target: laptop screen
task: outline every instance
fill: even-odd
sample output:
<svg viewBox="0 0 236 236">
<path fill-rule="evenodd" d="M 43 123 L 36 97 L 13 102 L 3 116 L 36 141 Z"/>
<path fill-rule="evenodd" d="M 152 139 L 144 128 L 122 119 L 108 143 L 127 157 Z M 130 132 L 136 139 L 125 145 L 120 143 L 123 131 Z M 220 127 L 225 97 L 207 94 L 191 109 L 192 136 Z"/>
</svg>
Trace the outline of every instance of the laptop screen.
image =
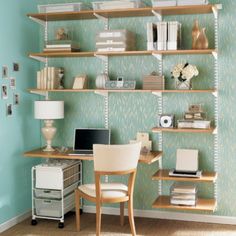
<svg viewBox="0 0 236 236">
<path fill-rule="evenodd" d="M 93 144 L 110 144 L 110 130 L 108 129 L 94 129 L 90 128 L 92 129 L 75 129 L 74 145 L 74 149 L 75 151 L 84 150 L 93 150 Z"/>
</svg>

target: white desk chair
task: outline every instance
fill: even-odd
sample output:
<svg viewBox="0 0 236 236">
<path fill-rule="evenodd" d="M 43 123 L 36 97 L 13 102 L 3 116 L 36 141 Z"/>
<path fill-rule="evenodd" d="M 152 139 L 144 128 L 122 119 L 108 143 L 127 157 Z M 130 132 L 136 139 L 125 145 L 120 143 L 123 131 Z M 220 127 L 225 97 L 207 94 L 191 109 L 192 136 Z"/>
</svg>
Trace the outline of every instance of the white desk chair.
<svg viewBox="0 0 236 236">
<path fill-rule="evenodd" d="M 100 235 L 101 227 L 101 207 L 102 203 L 120 203 L 120 222 L 123 227 L 124 221 L 124 202 L 128 202 L 128 209 L 129 221 L 131 229 L 132 235 L 136 235 L 133 212 L 133 198 L 134 184 L 135 180 L 138 161 L 140 155 L 141 143 L 133 143 L 135 144 L 119 145 L 100 145 L 98 144 L 93 146 L 94 154 L 94 164 L 95 180 L 95 184 L 87 184 L 79 186 L 75 191 L 76 213 L 76 220 L 77 230 L 80 231 L 80 197 L 84 198 L 88 200 L 96 203 L 96 235 Z M 124 184 L 120 183 L 100 183 L 100 177 L 104 175 L 127 175 L 129 173 L 128 186 Z"/>
</svg>

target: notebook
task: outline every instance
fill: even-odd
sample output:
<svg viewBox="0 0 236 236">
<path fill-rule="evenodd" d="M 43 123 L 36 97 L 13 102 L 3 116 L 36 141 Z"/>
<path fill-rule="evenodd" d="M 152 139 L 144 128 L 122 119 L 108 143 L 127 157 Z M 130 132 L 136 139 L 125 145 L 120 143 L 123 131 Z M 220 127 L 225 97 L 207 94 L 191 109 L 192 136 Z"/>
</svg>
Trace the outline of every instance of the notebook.
<svg viewBox="0 0 236 236">
<path fill-rule="evenodd" d="M 76 128 L 74 132 L 74 140 L 73 151 L 68 155 L 93 155 L 93 144 L 110 144 L 110 131 L 109 129 L 89 128 Z"/>
</svg>

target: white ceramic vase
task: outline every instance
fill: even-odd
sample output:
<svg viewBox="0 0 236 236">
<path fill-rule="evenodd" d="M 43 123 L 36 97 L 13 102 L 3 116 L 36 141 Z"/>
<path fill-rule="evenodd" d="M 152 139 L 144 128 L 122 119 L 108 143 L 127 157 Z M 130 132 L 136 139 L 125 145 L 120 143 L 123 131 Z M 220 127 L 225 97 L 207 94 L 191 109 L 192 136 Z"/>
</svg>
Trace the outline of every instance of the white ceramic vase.
<svg viewBox="0 0 236 236">
<path fill-rule="evenodd" d="M 108 79 L 109 81 L 109 78 L 107 74 L 103 73 L 101 74 L 99 74 L 96 78 L 95 85 L 96 83 L 96 88 L 101 89 L 105 88 L 105 84 Z"/>
</svg>

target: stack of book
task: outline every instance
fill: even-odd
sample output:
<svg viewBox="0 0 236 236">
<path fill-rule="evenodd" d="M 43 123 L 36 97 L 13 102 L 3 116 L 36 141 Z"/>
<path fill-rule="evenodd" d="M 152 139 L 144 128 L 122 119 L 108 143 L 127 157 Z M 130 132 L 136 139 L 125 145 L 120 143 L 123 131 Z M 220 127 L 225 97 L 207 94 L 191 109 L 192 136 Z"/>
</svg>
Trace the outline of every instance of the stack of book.
<svg viewBox="0 0 236 236">
<path fill-rule="evenodd" d="M 145 76 L 143 80 L 143 89 L 148 90 L 164 90 L 165 88 L 165 81 L 164 76 L 152 75 L 147 75 L 149 76 Z"/>
<path fill-rule="evenodd" d="M 108 1 L 92 2 L 93 9 L 96 10 L 102 10 L 117 9 L 121 9 L 138 8 L 146 6 L 139 0 L 114 0 L 112 1 Z"/>
<path fill-rule="evenodd" d="M 208 0 L 177 0 L 177 5 L 181 5 L 179 6 L 184 5 L 206 5 L 208 4 Z"/>
<path fill-rule="evenodd" d="M 38 9 L 39 13 L 48 13 L 65 12 L 75 12 L 80 11 L 84 9 L 84 4 L 79 2 L 77 3 L 71 3 L 57 4 L 39 5 L 38 4 Z"/>
<path fill-rule="evenodd" d="M 172 186 L 170 192 L 171 197 L 170 199 L 170 203 L 173 205 L 180 205 L 191 206 L 195 206 L 197 202 L 197 189 L 195 185 L 193 184 L 179 183 L 175 182 Z"/>
<path fill-rule="evenodd" d="M 147 50 L 177 50 L 181 45 L 181 25 L 179 22 L 175 21 L 166 22 L 162 21 L 164 22 L 151 23 L 151 22 L 147 23 Z"/>
<path fill-rule="evenodd" d="M 49 90 L 52 89 L 56 89 L 60 88 L 60 81 L 63 74 L 63 68 L 50 67 L 46 67 L 39 71 L 37 73 L 37 89 L 45 89 Z"/>
<path fill-rule="evenodd" d="M 47 41 L 46 46 L 45 44 L 44 52 L 71 52 L 78 51 L 80 50 L 79 43 L 71 40 L 50 40 L 52 41 Z"/>
<path fill-rule="evenodd" d="M 126 51 L 135 50 L 135 34 L 127 30 L 106 30 L 98 33 L 97 32 L 96 39 L 96 50 L 99 51 Z"/>
</svg>

